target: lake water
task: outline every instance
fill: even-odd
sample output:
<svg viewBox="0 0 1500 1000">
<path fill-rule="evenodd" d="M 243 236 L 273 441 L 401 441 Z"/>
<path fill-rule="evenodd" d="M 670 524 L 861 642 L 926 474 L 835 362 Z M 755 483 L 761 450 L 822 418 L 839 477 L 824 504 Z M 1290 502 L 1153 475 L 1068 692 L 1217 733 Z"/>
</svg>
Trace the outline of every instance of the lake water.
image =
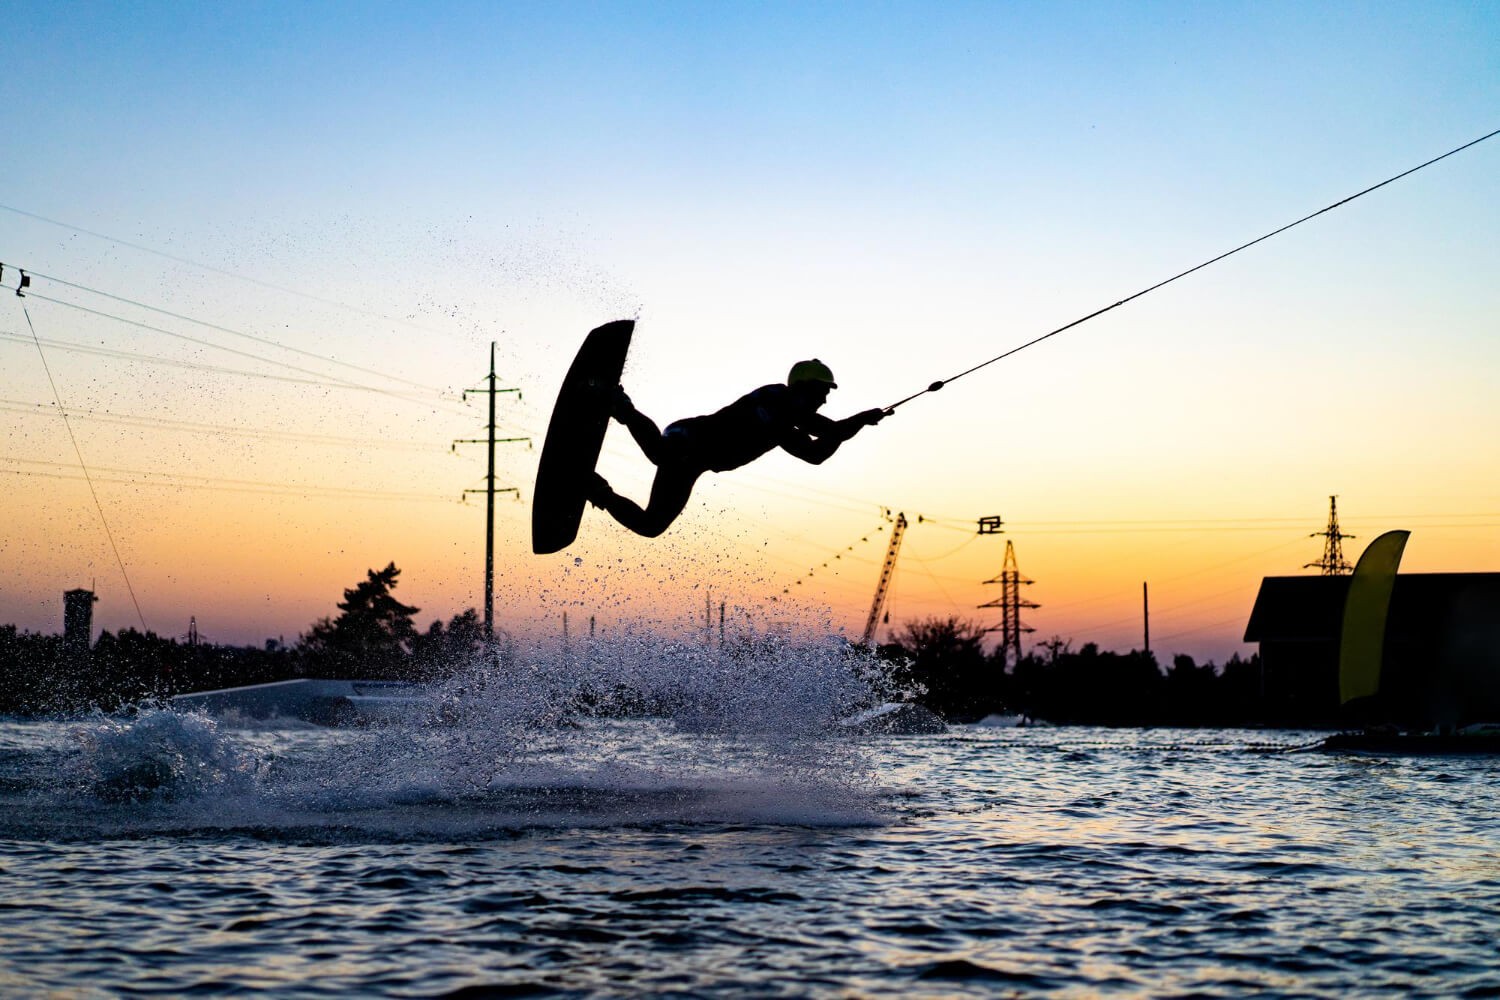
<svg viewBox="0 0 1500 1000">
<path fill-rule="evenodd" d="M 0 723 L 0 994 L 80 996 L 222 994 L 448 996 L 1305 996 L 1500 997 L 1500 807 L 1493 759 L 1276 752 L 1315 741 L 1312 733 L 960 726 L 938 736 L 849 737 L 825 717 L 858 691 L 821 698 L 840 662 L 814 654 L 769 693 L 691 670 L 693 693 L 660 719 L 618 721 L 559 719 L 555 699 L 517 697 L 517 690 L 558 688 L 545 680 L 462 696 L 487 711 L 429 710 L 407 724 L 378 729 L 233 726 L 157 710 L 130 719 Z"/>
</svg>

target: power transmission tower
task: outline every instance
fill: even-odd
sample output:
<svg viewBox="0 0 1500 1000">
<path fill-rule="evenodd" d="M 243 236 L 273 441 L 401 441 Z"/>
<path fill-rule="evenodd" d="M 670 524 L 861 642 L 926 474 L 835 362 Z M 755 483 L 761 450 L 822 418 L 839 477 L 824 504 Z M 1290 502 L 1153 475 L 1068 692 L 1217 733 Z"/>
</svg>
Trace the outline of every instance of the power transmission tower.
<svg viewBox="0 0 1500 1000">
<path fill-rule="evenodd" d="M 483 439 L 460 439 L 453 442 L 451 450 L 456 450 L 457 444 L 484 443 L 488 445 L 488 462 L 485 489 L 465 489 L 464 494 L 483 492 L 487 494 L 486 519 L 486 540 L 484 596 L 484 631 L 487 642 L 493 640 L 494 514 L 495 492 L 520 493 L 516 487 L 496 488 L 495 473 L 495 447 L 496 443 L 530 442 L 530 437 L 496 438 L 496 398 L 498 394 L 514 392 L 520 398 L 520 390 L 514 388 L 498 389 L 495 368 L 495 343 L 491 342 L 490 367 L 485 388 L 466 390 L 463 395 L 465 401 L 470 392 L 488 394 L 488 414 L 487 437 Z"/>
<path fill-rule="evenodd" d="M 1339 528 L 1336 504 L 1337 495 L 1331 495 L 1328 525 L 1324 532 L 1310 534 L 1309 537 L 1325 537 L 1324 551 L 1321 560 L 1304 565 L 1304 568 L 1319 568 L 1322 575 L 1328 576 L 1349 574 L 1353 572 L 1353 566 L 1344 559 L 1341 543 L 1343 539 L 1357 537 L 1350 534 L 1342 533 Z"/>
<path fill-rule="evenodd" d="M 1021 576 L 1017 566 L 1013 543 L 1007 539 L 1002 572 L 995 578 L 983 582 L 987 584 L 1001 584 L 1001 596 L 999 600 L 980 605 L 979 608 L 999 608 L 1001 612 L 1001 641 L 999 647 L 1002 670 L 1018 664 L 1021 658 L 1020 634 L 1036 631 L 1022 622 L 1020 617 L 1022 609 L 1040 608 L 1039 604 L 1020 598 L 1020 587 L 1035 582 Z"/>
<path fill-rule="evenodd" d="M 908 523 L 903 512 L 898 514 L 894 524 L 886 556 L 867 620 L 862 639 L 864 645 L 869 646 L 874 636 L 880 614 L 885 602 L 899 551 L 903 535 Z"/>
</svg>

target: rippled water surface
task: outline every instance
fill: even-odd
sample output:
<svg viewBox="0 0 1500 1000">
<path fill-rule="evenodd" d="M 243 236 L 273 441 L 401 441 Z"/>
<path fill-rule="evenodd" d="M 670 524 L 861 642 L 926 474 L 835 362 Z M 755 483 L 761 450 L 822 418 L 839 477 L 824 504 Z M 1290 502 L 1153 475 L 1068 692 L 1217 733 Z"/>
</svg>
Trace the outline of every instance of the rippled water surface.
<svg viewBox="0 0 1500 1000">
<path fill-rule="evenodd" d="M 10 995 L 210 994 L 264 990 L 281 995 L 511 996 L 635 994 L 797 996 L 1103 995 L 1500 996 L 1500 832 L 1493 758 L 1430 758 L 1263 752 L 1310 742 L 1314 734 L 963 727 L 935 737 L 770 738 L 672 719 L 574 724 L 498 751 L 471 728 L 414 726 L 399 731 L 237 728 L 162 712 L 127 721 L 0 724 L 0 992 Z"/>
</svg>

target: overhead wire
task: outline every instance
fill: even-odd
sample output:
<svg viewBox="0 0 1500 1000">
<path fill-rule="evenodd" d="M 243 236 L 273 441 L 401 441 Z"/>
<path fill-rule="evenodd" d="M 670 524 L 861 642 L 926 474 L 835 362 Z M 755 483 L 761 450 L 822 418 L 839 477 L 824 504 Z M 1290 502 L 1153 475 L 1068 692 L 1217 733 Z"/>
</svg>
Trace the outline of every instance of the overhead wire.
<svg viewBox="0 0 1500 1000">
<path fill-rule="evenodd" d="M 148 485 L 172 488 L 213 489 L 237 492 L 292 496 L 316 496 L 363 499 L 382 499 L 460 503 L 460 498 L 423 493 L 260 481 L 104 466 L 94 466 L 93 472 L 132 477 L 128 479 L 107 479 L 95 477 L 90 481 L 132 485 Z M 0 455 L 0 461 L 45 468 L 71 468 L 68 464 Z M 11 469 L 2 471 L 17 475 L 34 475 L 52 478 L 78 479 L 50 473 Z"/>
<path fill-rule="evenodd" d="M 177 312 L 33 270 L 24 269 L 34 280 L 39 278 L 63 286 L 92 294 L 207 328 L 365 374 L 387 379 L 443 396 L 444 390 L 396 375 L 352 363 L 280 342 L 265 336 L 254 334 Z M 31 289 L 26 295 L 44 298 Z"/>
<path fill-rule="evenodd" d="M 1170 577 L 1159 579 L 1158 583 L 1165 584 L 1219 570 L 1289 548 L 1295 545 L 1299 546 L 1305 543 L 1306 539 L 1300 536 L 1277 545 L 1226 561 Z"/>
<path fill-rule="evenodd" d="M 171 254 L 161 250 L 50 218 L 12 206 L 0 204 L 1 210 L 159 257 L 164 259 L 267 289 L 342 309 L 364 316 L 432 333 L 452 335 L 445 331 L 408 320 L 384 315 L 377 312 L 335 300 L 325 298 L 293 288 L 283 286 L 229 270 Z"/>
<path fill-rule="evenodd" d="M 64 350 L 219 373 L 376 393 L 430 406 L 432 401 L 412 394 L 370 385 L 304 368 L 128 318 L 48 296 L 28 287 L 25 296 L 126 324 L 313 377 L 304 379 L 199 363 L 59 341 L 48 341 L 51 345 Z M 32 272 L 24 272 L 30 277 L 39 277 L 235 335 L 244 337 L 321 360 L 417 387 L 436 396 L 442 401 L 451 401 L 444 391 L 396 376 L 329 358 L 243 332 L 57 278 Z M 467 416 L 470 411 L 454 406 L 442 406 L 450 412 Z M 20 339 L 10 336 L 0 333 L 0 339 Z"/>
<path fill-rule="evenodd" d="M 909 557 L 919 562 L 937 562 L 948 558 L 956 554 L 966 548 L 981 537 L 976 531 L 968 538 L 957 546 L 943 553 L 933 556 L 923 557 L 912 555 Z"/>
<path fill-rule="evenodd" d="M 433 443 L 375 438 L 360 438 L 263 429 L 177 420 L 166 418 L 75 409 L 69 414 L 74 419 L 132 427 L 153 428 L 191 433 L 237 436 L 308 444 L 427 452 L 448 451 Z M 59 414 L 50 405 L 12 400 L 0 399 L 0 412 L 52 417 Z"/>
<path fill-rule="evenodd" d="M 76 437 L 67 418 L 66 411 L 41 342 L 37 336 L 28 310 L 23 305 L 23 313 L 32 332 L 40 358 L 60 414 L 61 414 L 80 469 L 87 484 L 103 529 L 123 578 L 128 593 L 144 632 L 149 630 L 120 551 L 115 539 Z"/>
<path fill-rule="evenodd" d="M 1298 537 L 1235 559 L 1174 576 L 1157 580 L 1158 583 L 1168 583 L 1209 572 L 1213 572 L 1252 559 L 1262 557 L 1271 553 L 1305 543 L 1305 537 L 1299 534 Z M 1111 591 L 1061 603 L 1049 603 L 1047 607 L 1050 612 L 1111 600 L 1125 600 L 1120 591 Z"/>
<path fill-rule="evenodd" d="M 924 513 L 914 504 L 879 502 L 818 488 L 800 483 L 794 483 L 751 473 L 739 477 L 737 483 L 759 491 L 834 507 L 842 505 L 844 509 L 864 511 L 873 506 L 890 511 L 916 511 L 908 516 L 914 523 L 918 521 L 944 529 L 971 532 L 970 524 L 976 523 L 976 519 L 955 517 L 951 515 L 936 516 Z M 812 496 L 782 492 L 767 486 L 755 484 L 757 479 L 802 491 Z"/>
<path fill-rule="evenodd" d="M 1151 612 L 1153 619 L 1170 615 L 1192 605 L 1223 598 L 1231 594 L 1243 593 L 1245 587 L 1241 586 L 1199 598 L 1195 598 L 1164 607 L 1152 607 Z M 1094 633 L 1103 632 L 1141 621 L 1141 614 L 1137 613 L 1101 622 L 1095 622 L 1079 628 L 1079 631 Z M 1243 617 L 1235 620 L 1243 621 Z"/>
<path fill-rule="evenodd" d="M 324 388 L 361 390 L 365 387 L 345 382 L 332 382 L 319 379 L 286 375 L 194 362 L 131 351 L 123 351 L 42 337 L 41 343 L 68 352 L 92 355 L 218 374 L 224 374 Z M 0 340 L 27 344 L 31 343 L 26 337 L 6 332 L 0 331 Z"/>
<path fill-rule="evenodd" d="M 1007 533 L 1018 535 L 1153 533 L 1190 533 L 1204 531 L 1249 531 L 1282 530 L 1286 527 L 1307 523 L 1308 519 L 1301 515 L 1270 517 L 1109 519 L 1029 520 L 1004 522 Z M 753 475 L 738 476 L 732 488 L 747 488 L 771 495 L 853 512 L 868 511 L 871 507 L 893 511 L 911 509 L 913 505 L 874 501 Z M 1346 524 L 1357 524 L 1371 521 L 1437 518 L 1500 518 L 1500 512 L 1399 514 L 1372 514 L 1344 519 Z M 950 515 L 935 517 L 930 514 L 909 515 L 913 523 L 929 524 L 945 530 L 964 532 L 972 538 L 978 537 L 970 525 L 975 522 Z M 617 457 L 627 457 L 626 449 L 606 447 L 606 452 Z M 779 489 L 767 482 L 792 488 Z M 803 490 L 816 496 L 808 496 L 794 490 Z M 1438 525 L 1460 528 L 1465 525 Z"/>
<path fill-rule="evenodd" d="M 1131 522 L 1072 522 L 1079 524 L 1098 523 L 1104 528 L 1037 529 L 1030 526 L 1037 522 L 1007 522 L 1007 528 L 1017 535 L 1029 536 L 1071 534 L 1187 533 L 1285 531 L 1300 521 L 1307 522 L 1306 518 L 1245 518 L 1241 519 L 1204 519 L 1185 523 L 1177 519 Z M 1344 524 L 1358 527 L 1362 523 L 1441 518 L 1496 518 L 1500 513 L 1433 513 L 1426 514 L 1367 515 L 1359 519 L 1344 518 Z M 1422 527 L 1469 527 L 1461 524 L 1423 524 Z M 1487 527 L 1492 525 L 1477 524 L 1472 527 Z"/>
<path fill-rule="evenodd" d="M 1307 521 L 1306 515 L 1264 517 L 1200 518 L 1157 518 L 1111 519 L 1041 520 L 1023 522 L 1029 527 L 1040 525 L 1044 527 L 1071 526 L 1081 525 L 1090 526 L 1125 526 L 1169 524 L 1189 526 L 1196 525 L 1263 523 L 1279 522 L 1286 524 L 1301 524 Z"/>
<path fill-rule="evenodd" d="M 1222 627 L 1244 621 L 1243 617 L 1238 617 L 1205 624 L 1159 636 L 1157 641 L 1163 641 Z"/>
<path fill-rule="evenodd" d="M 852 503 L 812 496 L 808 496 L 769 486 L 759 484 L 753 481 L 752 477 L 741 477 L 733 486 L 737 489 L 742 488 L 811 504 L 848 512 L 866 512 L 872 506 L 882 506 L 862 502 Z"/>
<path fill-rule="evenodd" d="M 456 405 L 450 406 L 408 395 L 345 381 L 331 382 L 312 378 L 202 363 L 132 351 L 125 351 L 48 338 L 41 338 L 42 344 L 62 351 L 201 372 L 227 375 L 321 388 L 369 392 L 440 410 L 453 415 L 471 417 L 473 411 Z M 31 340 L 27 337 L 0 330 L 0 341 L 31 345 Z"/>
<path fill-rule="evenodd" d="M 958 602 L 954 600 L 940 581 L 937 575 L 934 574 L 924 560 L 914 560 L 919 563 L 920 567 L 925 575 L 937 589 L 944 599 L 949 607 L 958 605 Z M 912 574 L 908 573 L 904 575 L 909 578 Z"/>
<path fill-rule="evenodd" d="M 1288 530 L 1286 524 L 1244 523 L 1240 524 L 1226 523 L 1215 525 L 1180 525 L 1164 521 L 1159 527 L 1135 526 L 1059 529 L 1031 529 L 1022 524 L 1009 524 L 1015 533 L 1030 536 L 1055 535 L 1122 534 L 1178 534 L 1234 532 L 1276 532 Z"/>
<path fill-rule="evenodd" d="M 359 390 L 426 404 L 431 402 L 408 393 L 362 383 L 280 361 L 179 332 L 55 298 L 29 290 L 25 297 L 72 309 L 177 339 L 200 346 L 256 361 L 319 379 L 320 383 L 333 387 Z"/>
</svg>

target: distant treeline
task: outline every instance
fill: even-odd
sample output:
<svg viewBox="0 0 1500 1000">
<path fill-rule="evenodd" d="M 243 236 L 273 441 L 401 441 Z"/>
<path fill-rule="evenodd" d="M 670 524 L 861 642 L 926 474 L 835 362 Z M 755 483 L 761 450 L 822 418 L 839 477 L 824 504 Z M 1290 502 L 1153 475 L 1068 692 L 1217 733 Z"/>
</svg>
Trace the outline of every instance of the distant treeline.
<svg viewBox="0 0 1500 1000">
<path fill-rule="evenodd" d="M 291 646 L 269 641 L 264 648 L 192 644 L 130 629 L 103 633 L 87 652 L 69 648 L 61 636 L 19 632 L 15 626 L 0 626 L 0 715 L 53 715 L 99 708 L 106 711 L 174 694 L 300 678 L 436 681 L 465 668 L 485 653 L 483 627 L 473 608 L 419 632 L 414 623 L 419 610 L 393 598 L 400 572 L 392 563 L 346 591 L 337 616 L 318 621 Z M 972 721 L 990 714 L 1020 714 L 1050 722 L 1113 725 L 1209 725 L 1294 724 L 1308 720 L 1279 718 L 1262 703 L 1259 659 L 1234 657 L 1221 667 L 1177 655 L 1164 669 L 1149 653 L 1106 653 L 1090 642 L 1074 653 L 1069 642 L 1053 639 L 1007 671 L 1001 659 L 983 649 L 983 629 L 953 617 L 909 623 L 895 642 L 879 647 L 896 681 L 916 699 L 951 721 Z"/>
<path fill-rule="evenodd" d="M 292 646 L 269 641 L 265 648 L 191 644 L 132 629 L 103 633 L 87 652 L 68 648 L 62 636 L 19 632 L 14 625 L 0 626 L 0 715 L 28 716 L 66 714 L 98 708 L 106 711 L 174 694 L 308 677 L 335 679 L 437 680 L 472 662 L 484 649 L 483 626 L 473 608 L 419 632 L 413 621 L 420 609 L 402 604 L 391 595 L 401 572 L 392 563 L 345 592 L 336 617 L 319 620 Z"/>
<path fill-rule="evenodd" d="M 1224 665 L 1197 664 L 1191 656 L 1177 655 L 1164 668 L 1152 654 L 1135 651 L 1124 654 L 1102 651 L 1092 642 L 1074 652 L 1070 642 L 1056 639 L 1034 650 L 1008 669 L 998 653 L 986 653 L 983 648 L 984 631 L 976 625 L 951 616 L 909 623 L 895 641 L 879 648 L 882 655 L 891 660 L 901 680 L 918 692 L 917 699 L 950 721 L 973 721 L 992 714 L 1018 714 L 1059 724 L 1213 726 L 1306 724 L 1313 720 L 1289 717 L 1263 700 L 1259 655 L 1244 659 L 1234 656 Z"/>
</svg>

